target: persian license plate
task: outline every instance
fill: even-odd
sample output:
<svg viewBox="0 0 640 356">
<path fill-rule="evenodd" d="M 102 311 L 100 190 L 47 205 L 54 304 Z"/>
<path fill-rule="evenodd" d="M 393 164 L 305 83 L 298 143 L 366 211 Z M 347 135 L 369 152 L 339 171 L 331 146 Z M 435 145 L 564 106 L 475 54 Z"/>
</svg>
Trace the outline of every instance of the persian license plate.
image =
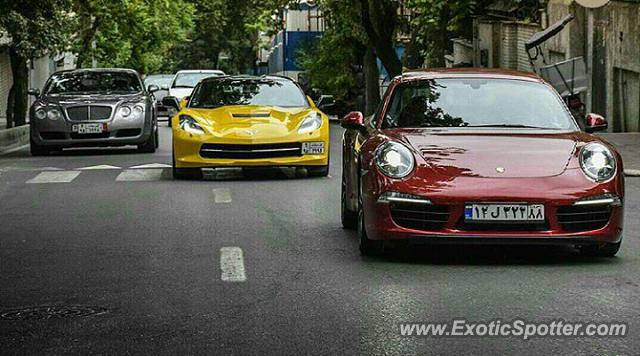
<svg viewBox="0 0 640 356">
<path fill-rule="evenodd" d="M 305 155 L 312 155 L 323 154 L 324 152 L 325 147 L 324 146 L 324 142 L 304 142 L 302 146 L 302 154 Z"/>
<path fill-rule="evenodd" d="M 520 221 L 524 222 L 533 221 L 545 221 L 545 214 L 544 205 L 540 204 L 469 204 L 465 206 L 465 219 L 468 221 L 511 221 L 516 222 Z"/>
<path fill-rule="evenodd" d="M 72 132 L 74 132 L 80 134 L 93 134 L 102 133 L 106 131 L 106 124 L 100 123 L 92 123 L 90 124 L 76 124 L 72 125 Z"/>
</svg>

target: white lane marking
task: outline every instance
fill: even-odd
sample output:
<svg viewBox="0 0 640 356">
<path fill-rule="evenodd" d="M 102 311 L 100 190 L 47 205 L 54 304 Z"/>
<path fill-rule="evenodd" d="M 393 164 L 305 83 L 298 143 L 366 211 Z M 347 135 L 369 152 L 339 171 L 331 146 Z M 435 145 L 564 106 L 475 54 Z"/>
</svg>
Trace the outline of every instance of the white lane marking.
<svg viewBox="0 0 640 356">
<path fill-rule="evenodd" d="M 147 164 L 130 167 L 129 169 L 143 169 L 162 168 L 171 168 L 172 166 L 166 164 L 156 163 L 150 163 L 152 164 Z"/>
<path fill-rule="evenodd" d="M 143 181 L 155 181 L 160 180 L 163 173 L 163 169 L 150 169 L 146 170 L 125 170 L 117 176 L 116 181 L 140 182 Z"/>
<path fill-rule="evenodd" d="M 246 276 L 242 249 L 238 247 L 224 247 L 220 249 L 220 257 L 221 279 L 225 282 L 246 282 Z"/>
<path fill-rule="evenodd" d="M 20 146 L 7 149 L 0 151 L 0 155 L 3 155 L 11 153 L 25 149 L 29 147 L 29 144 L 25 144 Z"/>
<path fill-rule="evenodd" d="M 36 184 L 59 183 L 68 183 L 73 181 L 81 172 L 75 171 L 48 171 L 46 172 L 42 172 L 33 178 L 27 181 L 26 184 Z"/>
<path fill-rule="evenodd" d="M 640 170 L 634 169 L 626 169 L 624 172 L 626 176 L 633 177 L 639 177 L 640 175 Z"/>
<path fill-rule="evenodd" d="M 81 168 L 78 168 L 78 170 L 115 170 L 120 169 L 122 168 L 110 165 L 98 165 L 94 166 L 85 167 Z"/>
<path fill-rule="evenodd" d="M 227 204 L 232 202 L 231 193 L 229 189 L 227 188 L 215 188 L 217 189 L 213 189 L 213 191 L 215 203 L 220 204 Z"/>
<path fill-rule="evenodd" d="M 44 167 L 40 168 L 34 168 L 30 170 L 43 171 L 63 171 L 63 169 L 55 167 Z"/>
</svg>

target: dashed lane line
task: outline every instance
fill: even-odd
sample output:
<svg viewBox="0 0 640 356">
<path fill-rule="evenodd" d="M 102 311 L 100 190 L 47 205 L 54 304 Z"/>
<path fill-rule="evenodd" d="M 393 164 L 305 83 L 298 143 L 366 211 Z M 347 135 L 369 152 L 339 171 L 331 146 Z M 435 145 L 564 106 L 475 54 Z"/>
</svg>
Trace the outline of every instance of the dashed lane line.
<svg viewBox="0 0 640 356">
<path fill-rule="evenodd" d="M 81 172 L 77 171 L 46 171 L 39 174 L 25 183 L 30 184 L 37 184 L 60 183 L 69 183 L 73 181 Z"/>
<path fill-rule="evenodd" d="M 241 247 L 224 247 L 220 249 L 220 258 L 221 280 L 225 282 L 245 282 L 247 278 L 246 277 L 243 254 Z"/>
<path fill-rule="evenodd" d="M 229 189 L 227 188 L 217 188 L 213 190 L 215 204 L 227 204 L 232 203 L 231 193 Z"/>
<path fill-rule="evenodd" d="M 137 169 L 127 169 L 122 172 L 117 176 L 116 181 L 123 182 L 134 182 L 157 181 L 162 179 L 163 169 L 147 169 L 143 170 Z"/>
</svg>

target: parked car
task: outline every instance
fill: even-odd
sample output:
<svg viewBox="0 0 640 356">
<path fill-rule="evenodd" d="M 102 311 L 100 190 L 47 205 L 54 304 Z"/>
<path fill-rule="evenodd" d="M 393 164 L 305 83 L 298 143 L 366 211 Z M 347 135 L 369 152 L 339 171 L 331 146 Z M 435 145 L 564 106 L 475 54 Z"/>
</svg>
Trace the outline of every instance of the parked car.
<svg viewBox="0 0 640 356">
<path fill-rule="evenodd" d="M 86 146 L 114 146 L 137 145 L 139 152 L 154 152 L 158 146 L 157 120 L 152 93 L 160 89 L 154 85 L 145 88 L 137 71 L 126 69 L 80 69 L 76 70 L 58 72 L 52 75 L 46 83 L 43 90 L 31 89 L 29 93 L 37 98 L 30 109 L 30 131 L 31 151 L 32 155 L 45 155 L 53 151 L 71 147 Z"/>
<path fill-rule="evenodd" d="M 225 75 L 224 71 L 216 70 L 181 70 L 175 75 L 171 84 L 168 89 L 169 93 L 168 96 L 172 96 L 177 98 L 180 100 L 191 95 L 196 85 L 203 79 L 210 77 L 220 77 Z"/>
<path fill-rule="evenodd" d="M 464 243 L 487 244 L 556 244 L 576 246 L 585 255 L 614 256 L 621 246 L 623 226 L 624 183 L 622 159 L 616 149 L 603 139 L 589 134 L 607 128 L 607 121 L 599 115 L 588 115 L 582 132 L 557 92 L 536 75 L 504 71 L 463 69 L 408 73 L 394 79 L 385 95 L 380 112 L 365 120 L 361 113 L 351 113 L 342 120 L 342 126 L 348 129 L 344 135 L 344 164 L 342 182 L 342 220 L 345 227 L 357 227 L 362 254 L 375 254 L 395 244 Z"/>
<path fill-rule="evenodd" d="M 168 88 L 169 88 L 174 78 L 174 74 L 156 74 L 147 76 L 144 80 L 145 86 L 147 89 L 151 84 L 161 89 L 153 93 L 156 103 L 156 112 L 158 117 L 168 117 L 170 114 L 169 110 L 162 103 L 162 99 L 169 94 Z"/>
<path fill-rule="evenodd" d="M 319 110 L 294 81 L 284 77 L 268 76 L 261 77 L 236 76 L 203 79 L 196 87 L 185 107 L 181 108 L 177 98 L 165 97 L 165 104 L 181 111 L 173 117 L 173 174 L 176 179 L 202 177 L 202 168 L 234 167 L 280 167 L 285 166 L 306 167 L 311 176 L 327 176 L 329 171 L 329 128 L 328 117 Z"/>
</svg>

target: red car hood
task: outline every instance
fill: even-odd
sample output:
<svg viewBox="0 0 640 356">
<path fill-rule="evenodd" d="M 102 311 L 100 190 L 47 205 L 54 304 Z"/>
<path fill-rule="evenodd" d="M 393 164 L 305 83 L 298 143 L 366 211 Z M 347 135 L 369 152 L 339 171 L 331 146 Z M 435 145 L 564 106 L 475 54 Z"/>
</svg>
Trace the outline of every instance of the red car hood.
<svg viewBox="0 0 640 356">
<path fill-rule="evenodd" d="M 576 138 L 572 133 L 556 134 L 515 134 L 511 132 L 503 134 L 493 132 L 489 133 L 460 133 L 448 132 L 434 133 L 428 130 L 412 129 L 410 130 L 395 130 L 386 133 L 392 138 L 410 145 L 418 156 L 423 158 L 424 162 L 418 160 L 418 164 L 426 164 L 433 170 L 443 174 L 452 173 L 458 176 L 467 176 L 493 178 L 527 178 L 557 176 L 565 171 L 576 147 Z"/>
</svg>

